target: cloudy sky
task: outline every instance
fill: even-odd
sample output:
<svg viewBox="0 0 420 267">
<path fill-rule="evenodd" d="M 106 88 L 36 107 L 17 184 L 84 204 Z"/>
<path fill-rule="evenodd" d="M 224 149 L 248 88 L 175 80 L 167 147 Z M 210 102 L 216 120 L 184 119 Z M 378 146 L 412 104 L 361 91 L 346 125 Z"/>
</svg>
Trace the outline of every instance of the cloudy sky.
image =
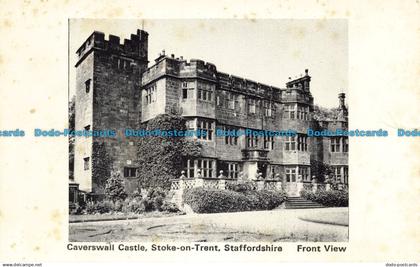
<svg viewBox="0 0 420 267">
<path fill-rule="evenodd" d="M 108 33 L 120 36 L 121 42 L 142 27 L 149 33 L 149 65 L 153 64 L 154 60 L 163 49 L 169 54 L 173 54 L 177 57 L 182 56 L 186 59 L 195 58 L 214 63 L 219 71 L 225 72 L 266 84 L 284 88 L 289 76 L 295 78 L 301 76 L 307 67 L 312 78 L 311 91 L 315 99 L 315 103 L 327 107 L 334 107 L 338 105 L 338 93 L 342 92 L 347 93 L 348 83 L 348 47 L 347 20 L 253 20 L 239 19 L 222 20 L 216 19 L 184 20 L 100 20 L 72 19 L 69 23 L 69 42 L 70 94 L 74 94 L 75 69 L 76 57 L 75 52 L 91 33 L 95 30 L 104 32 L 107 40 Z"/>
</svg>

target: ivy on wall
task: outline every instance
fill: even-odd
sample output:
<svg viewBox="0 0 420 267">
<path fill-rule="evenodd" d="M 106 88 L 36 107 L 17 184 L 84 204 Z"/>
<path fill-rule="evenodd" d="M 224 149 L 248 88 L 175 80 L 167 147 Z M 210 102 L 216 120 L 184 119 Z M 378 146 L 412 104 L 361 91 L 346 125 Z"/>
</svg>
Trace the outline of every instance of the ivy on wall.
<svg viewBox="0 0 420 267">
<path fill-rule="evenodd" d="M 165 189 L 169 189 L 171 184 L 170 180 L 179 177 L 182 169 L 183 160 L 200 156 L 201 146 L 199 143 L 187 140 L 185 137 L 153 136 L 146 137 L 139 138 L 138 145 L 138 160 L 139 172 L 138 170 L 139 185 L 141 188 L 160 187 Z M 186 123 L 185 119 L 178 115 L 170 114 L 162 114 L 152 119 L 143 125 L 143 129 L 150 130 L 158 129 L 167 131 L 172 130 L 186 130 Z"/>
<path fill-rule="evenodd" d="M 97 186 L 93 186 L 93 188 L 97 188 L 97 192 L 93 193 L 103 193 L 104 191 L 107 180 L 111 177 L 112 160 L 106 148 L 106 144 L 102 142 L 93 142 L 92 161 L 92 175 L 93 183 Z"/>
</svg>

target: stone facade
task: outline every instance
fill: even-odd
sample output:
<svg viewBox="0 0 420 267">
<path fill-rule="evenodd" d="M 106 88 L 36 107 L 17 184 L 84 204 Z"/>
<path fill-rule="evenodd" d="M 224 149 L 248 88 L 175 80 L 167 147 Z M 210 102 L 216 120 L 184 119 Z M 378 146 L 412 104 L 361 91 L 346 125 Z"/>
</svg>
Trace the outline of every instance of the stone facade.
<svg viewBox="0 0 420 267">
<path fill-rule="evenodd" d="M 131 35 L 131 39 L 121 44 L 118 37 L 111 35 L 106 41 L 103 33 L 94 32 L 78 51 L 76 95 L 76 130 L 82 129 L 88 125 L 93 129 L 115 129 L 135 128 L 160 114 L 176 112 L 186 118 L 188 128 L 206 130 L 210 136 L 199 139 L 203 146 L 201 158 L 188 160 L 179 169 L 184 170 L 187 178 L 197 177 L 199 173 L 204 178 L 217 178 L 217 173 L 222 169 L 228 179 L 256 180 L 260 176 L 270 180 L 280 180 L 291 185 L 300 179 L 309 183 L 311 179 L 310 160 L 317 160 L 334 166 L 335 178 L 346 184 L 348 180 L 348 138 L 307 137 L 307 129 L 347 129 L 347 109 L 344 102 L 344 94 L 340 94 L 339 115 L 335 121 L 314 121 L 313 116 L 313 98 L 310 91 L 311 78 L 307 69 L 305 75 L 295 80 L 289 79 L 284 88 L 274 87 L 236 76 L 219 72 L 214 64 L 195 59 L 189 61 L 162 53 L 155 61 L 153 65 L 148 67 L 147 49 L 148 33 L 138 30 L 136 35 Z M 136 181 L 132 171 L 135 167 L 136 147 L 122 136 L 114 140 L 106 139 L 108 150 L 114 162 L 113 166 L 126 176 L 128 185 Z M 75 149 L 75 179 L 83 190 L 100 193 L 90 170 L 86 165 L 86 158 L 92 158 L 92 144 L 95 138 L 77 138 Z M 216 129 L 233 130 L 294 130 L 299 134 L 295 137 L 278 136 L 253 138 L 248 136 L 230 137 L 216 136 Z M 90 91 L 87 90 L 87 81 L 91 81 Z"/>
</svg>

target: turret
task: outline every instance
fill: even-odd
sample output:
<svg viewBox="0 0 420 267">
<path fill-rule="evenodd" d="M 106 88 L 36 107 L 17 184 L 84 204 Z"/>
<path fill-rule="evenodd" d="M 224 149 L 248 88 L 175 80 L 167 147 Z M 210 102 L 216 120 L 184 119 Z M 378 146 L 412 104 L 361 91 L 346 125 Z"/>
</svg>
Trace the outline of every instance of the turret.
<svg viewBox="0 0 420 267">
<path fill-rule="evenodd" d="M 345 93 L 341 93 L 338 95 L 339 101 L 339 108 L 338 106 L 339 112 L 338 119 L 341 120 L 347 120 L 348 115 L 348 111 L 346 106 L 345 103 Z"/>
</svg>

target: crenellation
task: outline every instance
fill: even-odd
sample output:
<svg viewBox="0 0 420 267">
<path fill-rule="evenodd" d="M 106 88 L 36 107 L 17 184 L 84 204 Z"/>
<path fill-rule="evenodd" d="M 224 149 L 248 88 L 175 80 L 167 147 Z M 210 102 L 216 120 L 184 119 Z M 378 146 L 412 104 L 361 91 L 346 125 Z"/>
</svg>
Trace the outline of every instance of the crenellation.
<svg viewBox="0 0 420 267">
<path fill-rule="evenodd" d="M 89 53 L 94 50 L 99 50 L 123 57 L 130 58 L 134 60 L 143 62 L 147 62 L 147 49 L 148 35 L 143 31 L 138 30 L 136 35 L 131 34 L 130 39 L 124 39 L 123 45 L 120 42 L 120 37 L 110 34 L 107 41 L 105 38 L 105 34 L 101 32 L 96 31 L 92 33 L 76 52 L 78 56 L 78 62 L 76 63 L 76 67 L 84 58 Z"/>
</svg>

